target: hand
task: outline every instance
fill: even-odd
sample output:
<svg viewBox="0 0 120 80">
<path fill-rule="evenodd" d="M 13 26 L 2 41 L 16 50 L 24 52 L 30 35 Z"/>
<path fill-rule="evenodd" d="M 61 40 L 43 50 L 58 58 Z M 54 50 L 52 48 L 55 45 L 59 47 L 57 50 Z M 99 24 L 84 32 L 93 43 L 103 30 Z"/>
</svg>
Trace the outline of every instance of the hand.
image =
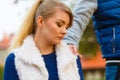
<svg viewBox="0 0 120 80">
<path fill-rule="evenodd" d="M 69 47 L 73 54 L 78 55 L 81 59 L 82 57 L 81 53 L 80 55 L 77 48 L 75 45 L 71 45 L 70 43 Z"/>
</svg>

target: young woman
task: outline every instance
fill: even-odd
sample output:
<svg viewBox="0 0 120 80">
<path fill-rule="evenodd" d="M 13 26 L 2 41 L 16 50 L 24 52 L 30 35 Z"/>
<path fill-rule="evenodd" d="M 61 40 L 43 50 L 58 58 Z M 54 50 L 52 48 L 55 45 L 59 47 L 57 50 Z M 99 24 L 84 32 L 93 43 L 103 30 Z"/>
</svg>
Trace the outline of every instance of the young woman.
<svg viewBox="0 0 120 80">
<path fill-rule="evenodd" d="M 12 46 L 13 50 L 11 52 L 8 56 L 6 60 L 4 72 L 4 80 L 83 80 L 82 70 L 80 60 L 78 56 L 73 54 L 66 43 L 62 41 L 63 38 L 67 32 L 67 28 L 72 25 L 73 17 L 73 16 L 70 9 L 64 4 L 61 2 L 57 0 L 37 0 L 35 4 L 34 4 L 21 29 L 18 35 L 17 34 L 14 42 Z"/>
</svg>

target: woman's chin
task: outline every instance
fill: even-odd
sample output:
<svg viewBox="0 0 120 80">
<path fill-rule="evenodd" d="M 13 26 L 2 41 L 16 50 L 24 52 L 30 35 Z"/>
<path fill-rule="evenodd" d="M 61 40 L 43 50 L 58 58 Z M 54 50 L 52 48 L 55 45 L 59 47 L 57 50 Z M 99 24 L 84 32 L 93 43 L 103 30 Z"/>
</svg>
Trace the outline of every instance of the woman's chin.
<svg viewBox="0 0 120 80">
<path fill-rule="evenodd" d="M 55 45 L 57 45 L 61 43 L 61 39 L 60 41 L 55 42 Z"/>
</svg>

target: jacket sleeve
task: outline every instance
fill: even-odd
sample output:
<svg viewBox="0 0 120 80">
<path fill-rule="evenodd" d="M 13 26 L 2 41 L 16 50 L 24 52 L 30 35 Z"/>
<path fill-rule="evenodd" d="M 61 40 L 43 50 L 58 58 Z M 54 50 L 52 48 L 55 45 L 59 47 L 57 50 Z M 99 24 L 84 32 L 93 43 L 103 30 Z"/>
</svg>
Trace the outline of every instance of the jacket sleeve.
<svg viewBox="0 0 120 80">
<path fill-rule="evenodd" d="M 78 48 L 78 44 L 80 41 L 81 37 L 83 33 L 86 28 L 87 24 L 88 24 L 91 17 L 97 8 L 97 0 L 76 0 L 78 1 L 73 10 L 74 19 L 72 27 L 69 29 L 68 30 L 67 34 L 64 39 L 65 42 L 68 43 L 76 45 Z"/>
</svg>

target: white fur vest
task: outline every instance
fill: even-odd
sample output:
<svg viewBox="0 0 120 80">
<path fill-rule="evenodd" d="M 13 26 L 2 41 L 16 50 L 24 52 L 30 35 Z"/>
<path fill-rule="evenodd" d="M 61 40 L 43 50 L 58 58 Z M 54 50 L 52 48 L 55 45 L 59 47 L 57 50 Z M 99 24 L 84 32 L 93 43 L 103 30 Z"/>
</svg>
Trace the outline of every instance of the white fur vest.
<svg viewBox="0 0 120 80">
<path fill-rule="evenodd" d="M 15 57 L 15 66 L 20 80 L 48 80 L 49 76 L 48 72 L 45 66 L 45 64 L 42 57 L 41 58 L 41 54 L 40 52 L 35 45 L 34 41 L 33 40 L 33 36 L 31 35 L 29 35 L 24 41 L 23 45 L 19 48 L 15 50 L 14 49 Z M 68 47 L 66 43 L 62 42 L 60 43 L 62 44 L 57 45 L 56 48 L 57 62 L 58 74 L 59 80 L 80 80 L 80 74 L 79 76 L 76 60 L 77 56 L 72 53 L 71 52 Z"/>
</svg>

